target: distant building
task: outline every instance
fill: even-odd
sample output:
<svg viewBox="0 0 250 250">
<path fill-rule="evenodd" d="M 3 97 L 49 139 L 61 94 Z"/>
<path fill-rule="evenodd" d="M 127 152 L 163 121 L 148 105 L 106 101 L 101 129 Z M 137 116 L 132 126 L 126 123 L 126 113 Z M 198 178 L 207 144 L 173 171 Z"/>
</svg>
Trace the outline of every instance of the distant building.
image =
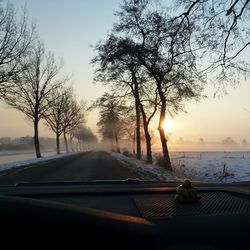
<svg viewBox="0 0 250 250">
<path fill-rule="evenodd" d="M 33 140 L 33 138 L 28 136 L 24 137 L 16 138 L 12 141 L 12 144 L 19 145 L 24 145 L 31 144 Z"/>
<path fill-rule="evenodd" d="M 8 137 L 3 137 L 1 138 L 0 139 L 0 145 L 12 144 L 11 143 L 11 139 Z"/>
</svg>

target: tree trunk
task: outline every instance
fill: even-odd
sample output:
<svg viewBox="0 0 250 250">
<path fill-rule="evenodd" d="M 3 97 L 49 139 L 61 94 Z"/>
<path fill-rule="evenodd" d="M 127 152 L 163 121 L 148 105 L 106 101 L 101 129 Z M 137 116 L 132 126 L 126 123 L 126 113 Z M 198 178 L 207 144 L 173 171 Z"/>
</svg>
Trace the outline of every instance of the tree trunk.
<svg viewBox="0 0 250 250">
<path fill-rule="evenodd" d="M 158 91 L 161 101 L 161 106 L 159 122 L 158 128 L 160 136 L 161 144 L 162 144 L 162 148 L 164 163 L 169 170 L 172 170 L 170 158 L 167 144 L 167 140 L 165 134 L 165 132 L 162 126 L 162 124 L 165 120 L 166 112 L 166 99 L 164 95 L 164 94 L 159 86 L 158 87 Z"/>
<path fill-rule="evenodd" d="M 137 159 L 141 159 L 141 142 L 140 127 L 140 113 L 139 106 L 140 105 L 136 104 L 136 153 Z"/>
<path fill-rule="evenodd" d="M 60 137 L 59 133 L 56 133 L 56 142 L 57 150 L 57 154 L 60 154 Z"/>
<path fill-rule="evenodd" d="M 39 123 L 38 119 L 35 119 L 34 124 L 34 143 L 35 147 L 36 155 L 37 158 L 41 158 L 40 145 L 39 140 L 38 125 L 38 121 Z"/>
<path fill-rule="evenodd" d="M 134 94 L 135 102 L 136 120 L 136 153 L 137 159 L 141 159 L 141 144 L 140 125 L 140 102 L 139 89 L 138 82 L 137 82 L 135 74 L 132 74 L 132 77 L 134 85 Z"/>
<path fill-rule="evenodd" d="M 78 147 L 77 145 L 77 151 L 80 152 L 81 152 L 81 143 L 80 139 L 77 139 L 77 143 Z"/>
<path fill-rule="evenodd" d="M 116 152 L 119 153 L 120 153 L 120 148 L 119 143 L 118 136 L 119 135 L 115 134 L 115 138 L 116 148 Z"/>
<path fill-rule="evenodd" d="M 135 141 L 136 137 L 135 139 L 136 135 L 136 131 L 134 130 L 133 134 L 132 143 L 132 150 L 134 156 L 135 154 Z"/>
<path fill-rule="evenodd" d="M 70 147 L 72 152 L 74 152 L 74 149 L 72 141 L 74 139 L 70 138 Z"/>
<path fill-rule="evenodd" d="M 84 151 L 83 140 L 81 138 L 79 141 L 79 146 L 80 152 L 83 152 Z"/>
<path fill-rule="evenodd" d="M 64 141 L 67 154 L 68 152 L 69 154 L 69 148 L 66 134 L 67 133 L 63 132 L 64 137 Z"/>
<path fill-rule="evenodd" d="M 151 137 L 149 133 L 148 126 L 147 118 L 143 107 L 141 103 L 140 107 L 142 115 L 144 131 L 145 135 L 146 142 L 147 156 L 147 162 L 152 163 L 152 156 L 151 141 Z"/>
</svg>

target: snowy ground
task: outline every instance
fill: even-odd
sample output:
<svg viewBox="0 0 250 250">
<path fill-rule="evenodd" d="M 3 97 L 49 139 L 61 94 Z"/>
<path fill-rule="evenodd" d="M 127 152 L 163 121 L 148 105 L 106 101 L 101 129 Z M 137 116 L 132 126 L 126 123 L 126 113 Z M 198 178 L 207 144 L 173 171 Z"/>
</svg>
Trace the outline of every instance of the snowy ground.
<svg viewBox="0 0 250 250">
<path fill-rule="evenodd" d="M 1 151 L 0 154 L 0 164 L 2 164 L 12 162 L 23 161 L 30 160 L 36 158 L 36 154 L 35 151 L 24 150 L 22 151 Z M 56 154 L 56 151 L 42 151 L 42 156 L 46 157 L 48 156 L 52 156 Z M 63 151 L 62 153 L 64 153 Z"/>
<path fill-rule="evenodd" d="M 110 154 L 113 156 L 123 164 L 128 167 L 131 168 L 143 176 L 145 176 L 145 180 L 151 180 L 155 181 L 159 180 L 166 181 L 180 181 L 181 179 L 175 176 L 172 172 L 168 171 L 162 167 L 157 165 L 149 164 L 146 163 L 138 160 L 133 157 L 127 157 L 122 154 L 121 154 L 113 152 Z"/>
<path fill-rule="evenodd" d="M 49 161 L 55 159 L 61 158 L 63 157 L 67 157 L 73 154 L 78 154 L 76 153 L 63 153 L 59 155 L 56 155 L 48 156 L 37 159 L 38 158 L 32 159 L 21 161 L 17 161 L 0 164 L 0 171 L 8 170 L 13 168 L 17 168 L 25 166 L 29 166 L 35 164 Z"/>
<path fill-rule="evenodd" d="M 191 176 L 200 180 L 203 180 L 211 182 L 224 182 L 226 183 L 242 181 L 250 181 L 250 152 L 199 152 L 195 153 L 191 152 L 189 153 L 172 153 L 171 158 L 174 170 L 180 173 Z"/>
<path fill-rule="evenodd" d="M 221 182 L 226 183 L 242 181 L 250 181 L 250 152 L 187 152 L 185 153 L 178 152 L 170 154 L 173 168 L 173 174 L 162 167 L 156 165 L 156 163 L 152 164 L 147 164 L 142 161 L 138 161 L 132 157 L 127 157 L 121 154 L 113 153 L 111 154 L 119 160 L 123 162 L 127 162 L 128 166 L 130 164 L 134 169 L 140 173 L 150 175 L 152 176 L 152 179 L 159 180 L 178 180 L 178 177 L 174 177 L 174 174 L 184 177 L 190 177 L 191 179 L 210 182 Z M 154 158 L 156 159 L 157 155 L 155 153 Z"/>
</svg>

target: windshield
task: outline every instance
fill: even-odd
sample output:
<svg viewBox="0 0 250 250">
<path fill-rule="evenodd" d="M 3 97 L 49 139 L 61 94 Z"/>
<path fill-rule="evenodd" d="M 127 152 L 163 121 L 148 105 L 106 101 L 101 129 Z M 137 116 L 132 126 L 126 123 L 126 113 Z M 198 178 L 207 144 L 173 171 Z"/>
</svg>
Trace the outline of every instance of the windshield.
<svg viewBox="0 0 250 250">
<path fill-rule="evenodd" d="M 225 1 L 178 1 L 124 0 L 60 1 L 2 0 L 0 6 L 0 185 L 13 185 L 24 182 L 34 183 L 41 182 L 133 180 L 152 181 L 181 181 L 187 178 L 194 181 L 226 183 L 250 181 L 250 87 L 249 80 L 250 38 L 249 3 Z"/>
</svg>

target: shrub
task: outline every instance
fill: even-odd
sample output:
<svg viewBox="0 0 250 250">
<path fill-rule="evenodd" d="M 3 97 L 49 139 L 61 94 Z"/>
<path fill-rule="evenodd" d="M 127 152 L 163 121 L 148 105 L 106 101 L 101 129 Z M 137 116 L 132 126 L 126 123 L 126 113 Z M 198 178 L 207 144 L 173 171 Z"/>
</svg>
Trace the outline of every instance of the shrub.
<svg viewBox="0 0 250 250">
<path fill-rule="evenodd" d="M 124 149 L 122 153 L 124 154 L 122 155 L 129 157 L 133 155 L 126 149 Z"/>
<path fill-rule="evenodd" d="M 159 166 L 161 166 L 168 170 L 172 171 L 172 168 L 168 166 L 166 166 L 166 163 L 162 155 L 160 154 L 156 154 L 155 157 L 155 164 Z"/>
</svg>

